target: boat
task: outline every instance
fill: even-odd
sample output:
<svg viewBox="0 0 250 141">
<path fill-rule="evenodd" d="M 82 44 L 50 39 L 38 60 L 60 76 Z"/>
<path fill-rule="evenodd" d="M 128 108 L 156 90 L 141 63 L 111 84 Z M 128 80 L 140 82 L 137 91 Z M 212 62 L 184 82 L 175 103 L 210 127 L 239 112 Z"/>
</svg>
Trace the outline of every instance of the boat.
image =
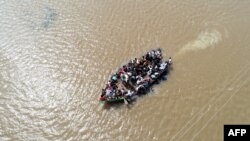
<svg viewBox="0 0 250 141">
<path fill-rule="evenodd" d="M 164 61 L 162 56 L 162 52 L 160 48 L 149 51 L 138 59 L 136 58 L 131 59 L 128 63 L 119 68 L 116 72 L 111 75 L 106 85 L 102 90 L 102 92 L 99 98 L 99 100 L 108 103 L 123 102 L 127 104 L 134 100 L 134 97 L 144 94 L 148 93 L 151 87 L 163 77 L 168 74 L 170 66 L 172 65 L 172 61 L 171 57 L 166 61 Z"/>
</svg>

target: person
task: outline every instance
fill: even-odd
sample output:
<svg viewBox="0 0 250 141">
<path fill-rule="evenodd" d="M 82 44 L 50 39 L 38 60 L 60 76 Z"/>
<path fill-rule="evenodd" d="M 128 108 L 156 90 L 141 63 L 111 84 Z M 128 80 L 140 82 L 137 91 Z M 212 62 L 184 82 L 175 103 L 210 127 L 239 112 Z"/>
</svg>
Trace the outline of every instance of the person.
<svg viewBox="0 0 250 141">
<path fill-rule="evenodd" d="M 101 100 L 105 100 L 105 93 L 106 95 L 105 89 L 102 89 L 102 93 L 100 99 Z"/>
<path fill-rule="evenodd" d="M 166 68 L 167 64 L 168 63 L 163 62 L 160 64 L 160 68 L 158 69 L 163 70 Z"/>
<path fill-rule="evenodd" d="M 146 59 L 144 59 L 143 62 L 142 66 L 143 65 L 145 68 L 148 64 L 150 62 Z"/>
<path fill-rule="evenodd" d="M 116 89 L 112 89 L 111 94 L 110 92 L 111 97 L 116 97 L 117 96 L 116 93 Z"/>
<path fill-rule="evenodd" d="M 123 66 L 122 68 L 119 68 L 118 73 L 119 76 L 121 76 L 124 72 Z"/>
<path fill-rule="evenodd" d="M 155 71 L 157 72 L 158 71 L 158 67 L 159 66 L 155 65 L 154 70 Z"/>
<path fill-rule="evenodd" d="M 128 81 L 128 77 L 129 79 L 128 74 L 125 73 L 124 75 L 125 77 L 125 81 L 127 84 Z"/>
<path fill-rule="evenodd" d="M 106 89 L 106 93 L 105 96 L 107 97 L 111 97 L 112 95 L 111 91 L 112 93 L 112 90 L 110 89 Z"/>
<path fill-rule="evenodd" d="M 150 56 L 151 58 L 150 53 L 151 52 L 147 52 L 146 57 L 146 58 L 149 62 L 151 60 Z"/>
<path fill-rule="evenodd" d="M 120 96 L 122 96 L 122 91 L 119 89 L 118 89 L 117 94 L 118 98 Z"/>
<path fill-rule="evenodd" d="M 169 66 L 170 65 L 172 64 L 172 60 L 171 57 L 169 57 L 168 62 Z"/>
<path fill-rule="evenodd" d="M 144 80 L 142 85 L 146 88 L 149 86 L 149 81 L 150 80 L 146 79 Z"/>
<path fill-rule="evenodd" d="M 161 53 L 161 49 L 159 48 L 155 50 L 158 51 L 160 53 Z"/>
<path fill-rule="evenodd" d="M 106 88 L 104 89 L 111 89 L 111 81 L 110 79 L 106 85 Z"/>
<path fill-rule="evenodd" d="M 152 62 L 154 59 L 154 51 L 152 51 L 154 50 L 150 51 L 150 61 Z"/>
<path fill-rule="evenodd" d="M 136 72 L 136 74 L 141 74 L 142 69 L 140 67 L 136 67 L 138 68 L 135 68 Z"/>
<path fill-rule="evenodd" d="M 127 66 L 126 65 L 122 65 L 124 66 L 122 67 L 124 72 L 127 72 Z"/>
<path fill-rule="evenodd" d="M 142 94 L 146 92 L 146 90 L 144 86 L 145 85 L 140 84 L 142 85 L 137 86 L 136 88 L 136 92 L 140 94 Z"/>
<path fill-rule="evenodd" d="M 134 73 L 131 77 L 131 81 L 133 85 L 134 84 L 136 83 L 136 75 Z"/>
<path fill-rule="evenodd" d="M 137 86 L 138 85 L 143 81 L 139 79 L 138 79 L 136 82 Z"/>
<path fill-rule="evenodd" d="M 159 49 L 157 49 L 155 54 L 156 54 L 157 57 L 160 57 L 161 55 L 161 50 Z"/>
<path fill-rule="evenodd" d="M 136 58 L 135 57 L 136 64 L 139 65 L 140 64 L 140 60 Z"/>
<path fill-rule="evenodd" d="M 121 91 L 121 95 L 124 95 L 125 91 L 125 89 L 123 88 L 119 91 Z"/>
<path fill-rule="evenodd" d="M 148 66 L 149 71 L 150 70 L 154 69 L 153 68 L 151 64 L 149 65 Z"/>
<path fill-rule="evenodd" d="M 153 69 L 152 65 L 148 65 L 148 70 L 147 75 L 150 75 L 152 73 Z"/>
<path fill-rule="evenodd" d="M 131 72 L 132 71 L 132 67 L 130 66 L 127 67 L 127 72 Z"/>
<path fill-rule="evenodd" d="M 128 90 L 127 94 L 125 96 L 129 97 L 133 96 L 134 92 L 130 90 Z"/>
<path fill-rule="evenodd" d="M 117 80 L 117 75 L 115 74 L 113 74 L 111 78 L 111 80 L 112 80 L 116 82 Z"/>
<path fill-rule="evenodd" d="M 111 86 L 112 88 L 116 86 L 116 81 L 111 80 Z"/>
<path fill-rule="evenodd" d="M 135 58 L 131 60 L 131 64 L 135 64 L 136 63 L 136 59 L 138 58 Z"/>
<path fill-rule="evenodd" d="M 155 72 L 149 76 L 153 79 L 156 79 L 159 75 L 159 73 L 158 72 Z"/>
<path fill-rule="evenodd" d="M 132 76 L 132 72 L 130 71 L 126 73 L 128 74 L 127 75 L 130 77 Z"/>
<path fill-rule="evenodd" d="M 157 78 L 155 74 L 153 74 L 149 76 L 153 79 L 156 79 Z"/>
<path fill-rule="evenodd" d="M 123 81 L 127 83 L 128 81 L 128 76 L 125 72 L 124 75 L 123 73 L 121 77 L 122 81 Z"/>
<path fill-rule="evenodd" d="M 147 75 L 150 75 L 152 72 L 152 68 L 149 68 L 148 72 L 147 70 Z"/>
<path fill-rule="evenodd" d="M 143 81 L 143 77 L 142 79 L 141 75 L 137 76 L 136 77 L 137 80 L 136 83 L 138 85 Z"/>
<path fill-rule="evenodd" d="M 117 81 L 119 78 L 120 80 L 120 76 L 119 72 L 116 72 Z"/>
</svg>

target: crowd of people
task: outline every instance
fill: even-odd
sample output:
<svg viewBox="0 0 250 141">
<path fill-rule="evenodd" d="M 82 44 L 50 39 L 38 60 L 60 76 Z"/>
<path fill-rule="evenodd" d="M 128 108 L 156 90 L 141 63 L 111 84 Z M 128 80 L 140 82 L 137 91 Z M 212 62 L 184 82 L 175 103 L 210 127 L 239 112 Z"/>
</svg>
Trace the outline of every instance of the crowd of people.
<svg viewBox="0 0 250 141">
<path fill-rule="evenodd" d="M 113 74 L 112 75 L 102 92 L 100 99 L 100 100 L 104 100 L 118 98 L 127 98 L 140 93 L 145 93 L 147 88 L 164 72 L 168 69 L 167 68 L 172 64 L 171 56 L 168 60 L 169 61 L 164 61 L 163 62 L 161 49 L 157 49 L 148 52 L 140 58 L 135 58 L 130 60 L 128 64 L 124 65 L 120 68 L 119 68 L 117 72 Z"/>
</svg>

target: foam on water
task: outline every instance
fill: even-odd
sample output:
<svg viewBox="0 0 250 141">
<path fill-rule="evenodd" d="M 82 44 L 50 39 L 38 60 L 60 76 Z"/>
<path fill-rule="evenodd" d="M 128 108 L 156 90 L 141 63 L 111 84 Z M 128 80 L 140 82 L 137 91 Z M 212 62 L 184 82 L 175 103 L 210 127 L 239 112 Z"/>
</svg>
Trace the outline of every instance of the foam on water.
<svg viewBox="0 0 250 141">
<path fill-rule="evenodd" d="M 185 47 L 182 47 L 178 53 L 178 54 L 182 54 L 187 52 L 199 50 L 205 49 L 209 47 L 211 47 L 218 43 L 222 38 L 222 37 L 221 33 L 216 30 L 207 30 L 202 32 L 197 36 L 197 38 L 195 40 L 191 41 L 184 46 Z"/>
</svg>

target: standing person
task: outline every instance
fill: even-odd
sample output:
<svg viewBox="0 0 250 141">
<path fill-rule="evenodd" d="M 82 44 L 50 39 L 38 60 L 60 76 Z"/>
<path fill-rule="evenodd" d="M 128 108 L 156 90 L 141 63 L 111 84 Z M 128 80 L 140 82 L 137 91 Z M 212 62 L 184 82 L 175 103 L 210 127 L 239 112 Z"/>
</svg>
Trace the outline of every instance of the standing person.
<svg viewBox="0 0 250 141">
<path fill-rule="evenodd" d="M 168 62 L 169 66 L 170 65 L 172 64 L 172 60 L 171 57 L 169 57 Z"/>
<path fill-rule="evenodd" d="M 100 99 L 100 100 L 104 100 L 105 98 L 104 97 L 106 93 L 106 90 L 104 89 L 102 89 L 102 93 Z"/>
<path fill-rule="evenodd" d="M 139 65 L 140 64 L 140 60 L 136 58 L 135 57 L 136 65 Z"/>
</svg>

